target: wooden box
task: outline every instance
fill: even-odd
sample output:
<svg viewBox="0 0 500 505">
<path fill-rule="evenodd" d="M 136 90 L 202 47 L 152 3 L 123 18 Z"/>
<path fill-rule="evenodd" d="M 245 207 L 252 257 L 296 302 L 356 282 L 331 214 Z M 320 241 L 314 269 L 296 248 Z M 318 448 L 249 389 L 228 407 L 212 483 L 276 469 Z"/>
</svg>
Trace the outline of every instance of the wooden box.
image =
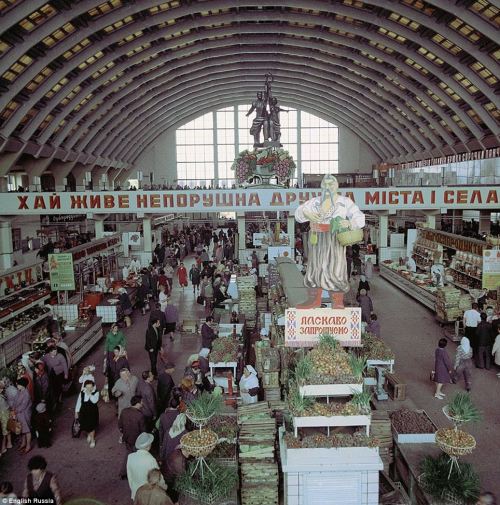
<svg viewBox="0 0 500 505">
<path fill-rule="evenodd" d="M 388 393 L 392 400 L 397 401 L 402 401 L 406 399 L 406 384 L 403 383 L 396 374 L 392 373 L 386 373 L 385 377 L 386 379 L 386 389 Z"/>
</svg>

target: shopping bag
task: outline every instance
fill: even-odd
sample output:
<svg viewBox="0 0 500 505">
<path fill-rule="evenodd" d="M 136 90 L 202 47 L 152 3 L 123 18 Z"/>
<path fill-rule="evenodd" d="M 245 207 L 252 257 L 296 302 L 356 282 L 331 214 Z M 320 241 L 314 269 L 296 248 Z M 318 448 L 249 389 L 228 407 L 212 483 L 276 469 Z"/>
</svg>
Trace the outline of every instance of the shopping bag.
<svg viewBox="0 0 500 505">
<path fill-rule="evenodd" d="M 203 305 L 204 305 L 204 300 L 203 296 L 199 295 L 196 300 L 198 304 Z"/>
<path fill-rule="evenodd" d="M 14 417 L 10 417 L 7 423 L 7 430 L 16 435 L 20 435 L 22 430 L 22 426 L 20 421 L 19 421 Z"/>
<path fill-rule="evenodd" d="M 430 381 L 435 382 L 435 372 L 433 369 L 430 373 Z"/>
<path fill-rule="evenodd" d="M 78 419 L 74 419 L 72 426 L 72 437 L 75 438 L 79 438 L 81 432 L 81 428 L 80 423 Z"/>
</svg>

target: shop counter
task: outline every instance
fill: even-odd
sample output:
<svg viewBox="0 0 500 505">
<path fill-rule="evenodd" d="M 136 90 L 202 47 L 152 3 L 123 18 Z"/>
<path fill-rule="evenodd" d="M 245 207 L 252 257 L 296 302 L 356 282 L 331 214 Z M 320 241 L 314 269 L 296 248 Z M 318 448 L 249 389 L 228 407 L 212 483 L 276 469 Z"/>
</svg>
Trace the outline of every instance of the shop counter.
<svg viewBox="0 0 500 505">
<path fill-rule="evenodd" d="M 120 321 L 123 317 L 123 312 L 120 303 L 113 301 L 118 299 L 118 294 L 107 294 L 99 305 L 96 306 L 96 316 L 102 318 L 102 323 L 114 323 Z M 134 307 L 136 302 L 137 288 L 126 288 L 133 307 Z"/>
<path fill-rule="evenodd" d="M 381 263 L 380 266 L 380 276 L 403 291 L 410 296 L 415 299 L 434 312 L 435 311 L 436 295 L 432 293 L 428 290 L 416 284 L 410 280 L 405 278 L 401 275 Z"/>
</svg>

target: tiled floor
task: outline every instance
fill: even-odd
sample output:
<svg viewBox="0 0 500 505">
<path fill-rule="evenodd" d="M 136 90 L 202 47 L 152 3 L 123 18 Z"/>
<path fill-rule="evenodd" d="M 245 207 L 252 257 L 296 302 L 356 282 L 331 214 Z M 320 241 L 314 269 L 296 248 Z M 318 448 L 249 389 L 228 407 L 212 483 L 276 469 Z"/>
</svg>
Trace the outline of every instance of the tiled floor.
<svg viewBox="0 0 500 505">
<path fill-rule="evenodd" d="M 123 446 L 118 444 L 118 432 L 114 407 L 110 404 L 100 404 L 101 423 L 97 436 L 96 449 L 90 449 L 84 438 L 72 439 L 70 434 L 75 396 L 66 399 L 63 412 L 57 419 L 53 447 L 49 449 L 35 448 L 28 456 L 21 456 L 13 449 L 0 458 L 0 480 L 9 480 L 13 482 L 16 492 L 20 494 L 29 456 L 42 453 L 49 462 L 49 469 L 57 473 L 65 499 L 87 496 L 98 499 L 109 505 L 130 503 L 128 483 L 117 479 L 122 456 Z M 396 352 L 396 371 L 408 385 L 407 393 L 410 399 L 403 403 L 425 409 L 438 425 L 446 425 L 447 421 L 441 411 L 443 402 L 433 398 L 433 385 L 428 381 L 429 372 L 432 368 L 435 345 L 442 334 L 442 329 L 435 323 L 432 313 L 383 280 L 376 277 L 371 283 L 375 309 L 381 322 L 383 336 Z M 475 465 L 483 483 L 483 488 L 498 492 L 500 488 L 498 477 L 498 455 L 500 451 L 500 409 L 498 403 L 500 383 L 493 371 L 473 370 L 473 399 L 484 412 L 484 421 L 470 427 L 471 433 L 477 438 L 478 446 L 473 454 L 464 458 Z M 136 313 L 133 326 L 125 330 L 128 340 L 128 348 L 132 372 L 137 375 L 149 367 L 148 355 L 143 349 L 144 337 L 149 314 L 144 317 Z M 170 359 L 177 364 L 175 379 L 181 379 L 187 356 L 199 350 L 201 338 L 192 336 L 182 337 L 177 336 L 174 342 L 164 341 Z M 194 319 L 204 317 L 204 308 L 197 304 L 191 288 L 187 288 L 182 292 L 176 282 L 171 302 L 177 303 L 182 319 Z M 94 363 L 101 372 L 103 357 L 102 342 L 80 365 Z M 461 388 L 458 384 L 444 387 L 448 396 Z M 103 374 L 97 373 L 97 381 L 101 387 L 104 380 Z M 449 344 L 450 357 L 454 355 L 455 344 Z M 395 409 L 400 403 L 389 402 L 388 406 Z M 184 262 L 189 269 L 192 260 Z"/>
</svg>

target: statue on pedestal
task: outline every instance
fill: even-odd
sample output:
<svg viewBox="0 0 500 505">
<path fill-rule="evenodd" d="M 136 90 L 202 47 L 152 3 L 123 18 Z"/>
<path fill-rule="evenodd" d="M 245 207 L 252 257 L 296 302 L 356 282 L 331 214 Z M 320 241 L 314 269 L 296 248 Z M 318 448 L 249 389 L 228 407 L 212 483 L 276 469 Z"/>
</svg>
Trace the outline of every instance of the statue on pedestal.
<svg viewBox="0 0 500 505">
<path fill-rule="evenodd" d="M 274 80 L 272 74 L 268 73 L 265 77 L 265 92 L 261 91 L 257 92 L 256 99 L 252 102 L 252 106 L 246 114 L 247 118 L 252 112 L 256 111 L 256 115 L 253 121 L 250 129 L 250 133 L 254 138 L 254 148 L 263 147 L 281 147 L 280 140 L 281 134 L 280 119 L 279 112 L 289 112 L 279 107 L 277 98 L 272 96 L 272 92 L 271 85 Z M 262 130 L 263 132 L 263 143 L 260 142 L 260 136 Z"/>
<path fill-rule="evenodd" d="M 313 198 L 298 207 L 295 213 L 295 219 L 300 223 L 310 221 L 308 252 L 308 260 L 304 284 L 309 290 L 309 299 L 298 308 L 309 308 L 320 307 L 322 290 L 329 290 L 332 301 L 332 308 L 343 308 L 343 294 L 349 291 L 350 287 L 347 270 L 347 263 L 344 245 L 339 240 L 339 234 L 352 230 L 361 230 L 365 225 L 365 216 L 351 199 L 338 194 L 338 181 L 333 175 L 325 175 L 321 184 L 322 196 Z"/>
</svg>

